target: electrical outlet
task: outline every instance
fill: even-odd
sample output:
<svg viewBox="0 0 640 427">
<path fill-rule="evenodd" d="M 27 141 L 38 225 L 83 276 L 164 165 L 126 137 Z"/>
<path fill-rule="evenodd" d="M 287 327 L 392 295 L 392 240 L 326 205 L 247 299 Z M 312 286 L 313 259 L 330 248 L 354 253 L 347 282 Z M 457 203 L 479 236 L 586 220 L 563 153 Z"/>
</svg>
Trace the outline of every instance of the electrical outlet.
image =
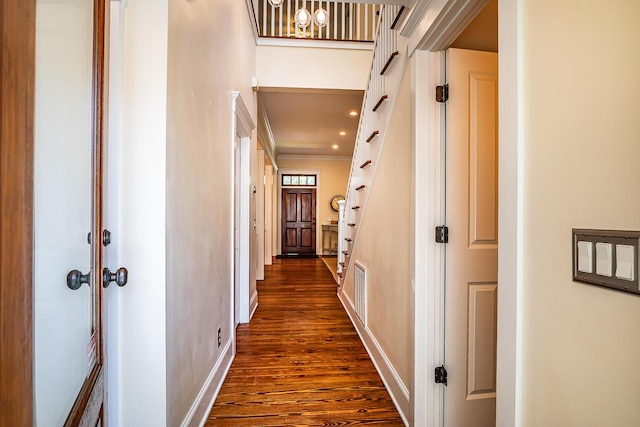
<svg viewBox="0 0 640 427">
<path fill-rule="evenodd" d="M 218 347 L 222 346 L 221 345 L 222 340 L 221 337 L 221 327 L 219 327 L 218 330 Z"/>
</svg>

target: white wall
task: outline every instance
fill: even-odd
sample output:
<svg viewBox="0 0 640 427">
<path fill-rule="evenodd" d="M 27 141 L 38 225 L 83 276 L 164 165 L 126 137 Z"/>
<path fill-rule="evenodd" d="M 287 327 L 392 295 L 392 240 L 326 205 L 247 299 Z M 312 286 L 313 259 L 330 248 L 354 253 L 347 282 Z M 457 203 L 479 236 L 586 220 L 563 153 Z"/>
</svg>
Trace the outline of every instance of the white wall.
<svg viewBox="0 0 640 427">
<path fill-rule="evenodd" d="M 638 119 L 640 92 L 640 25 L 640 3 L 634 0 L 615 0 L 608 2 L 578 2 L 567 0 L 524 0 L 524 139 L 525 143 L 524 248 L 524 331 L 523 426 L 640 426 L 640 363 L 640 297 L 572 282 L 572 227 L 640 230 L 640 199 L 638 195 L 640 147 L 640 123 Z"/>
<path fill-rule="evenodd" d="M 113 425 L 128 426 L 152 425 L 157 427 L 166 425 L 167 384 L 166 379 L 166 268 L 165 255 L 166 245 L 165 230 L 166 176 L 167 36 L 168 0 L 129 0 L 124 13 L 124 32 L 122 138 L 120 163 L 122 184 L 121 203 L 121 264 L 129 270 L 129 283 L 117 291 L 121 292 L 120 317 L 120 355 L 111 353 L 109 357 L 120 357 L 119 386 L 119 420 L 110 420 Z"/>
<path fill-rule="evenodd" d="M 372 50 L 366 50 L 293 47 L 272 46 L 258 46 L 256 54 L 256 64 L 258 83 L 260 87 L 288 88 L 365 90 L 371 66 L 372 56 Z"/>
<path fill-rule="evenodd" d="M 170 0 L 169 5 L 168 50 L 167 163 L 167 371 L 167 425 L 179 425 L 195 413 L 192 422 L 196 423 L 210 402 L 208 392 L 216 387 L 222 379 L 224 369 L 233 349 L 231 342 L 234 332 L 231 309 L 232 258 L 233 155 L 231 91 L 238 90 L 256 123 L 256 99 L 251 87 L 251 78 L 255 73 L 255 45 L 245 2 L 236 0 L 196 1 Z M 251 227 L 251 287 L 249 295 L 255 290 L 256 231 Z M 256 141 L 254 137 L 251 142 L 252 186 L 257 184 Z M 250 219 L 255 218 L 255 196 L 251 195 Z M 217 328 L 221 328 L 222 345 L 217 344 Z"/>
</svg>

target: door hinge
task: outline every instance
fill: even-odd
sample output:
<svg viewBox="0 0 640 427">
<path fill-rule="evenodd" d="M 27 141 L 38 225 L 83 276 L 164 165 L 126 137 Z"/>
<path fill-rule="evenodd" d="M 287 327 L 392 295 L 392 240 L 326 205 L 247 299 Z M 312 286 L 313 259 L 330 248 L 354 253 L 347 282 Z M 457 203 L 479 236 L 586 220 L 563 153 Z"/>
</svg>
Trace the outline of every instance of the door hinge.
<svg viewBox="0 0 640 427">
<path fill-rule="evenodd" d="M 448 243 L 449 239 L 449 231 L 447 226 L 437 226 L 436 229 L 436 242 L 439 243 Z"/>
<path fill-rule="evenodd" d="M 435 383 L 439 384 L 443 384 L 447 387 L 447 371 L 445 367 L 444 366 L 440 366 L 435 368 Z"/>
<path fill-rule="evenodd" d="M 443 103 L 448 101 L 449 97 L 449 86 L 448 84 L 444 84 L 436 87 L 436 101 L 440 103 Z"/>
</svg>

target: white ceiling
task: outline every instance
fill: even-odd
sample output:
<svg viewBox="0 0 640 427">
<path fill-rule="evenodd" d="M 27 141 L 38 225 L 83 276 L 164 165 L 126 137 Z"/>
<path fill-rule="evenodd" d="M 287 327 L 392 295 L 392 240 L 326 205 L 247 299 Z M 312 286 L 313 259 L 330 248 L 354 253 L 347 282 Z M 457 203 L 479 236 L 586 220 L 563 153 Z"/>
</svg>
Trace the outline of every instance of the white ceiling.
<svg viewBox="0 0 640 427">
<path fill-rule="evenodd" d="M 363 91 L 328 90 L 311 90 L 307 91 L 293 90 L 272 90 L 260 91 L 258 95 L 258 101 L 264 109 L 270 125 L 275 142 L 277 155 L 344 156 L 348 157 L 352 156 L 360 114 Z M 355 111 L 359 114 L 355 116 L 349 115 L 349 111 Z M 338 144 L 337 150 L 331 147 Z M 347 132 L 344 136 L 339 132 Z"/>
</svg>

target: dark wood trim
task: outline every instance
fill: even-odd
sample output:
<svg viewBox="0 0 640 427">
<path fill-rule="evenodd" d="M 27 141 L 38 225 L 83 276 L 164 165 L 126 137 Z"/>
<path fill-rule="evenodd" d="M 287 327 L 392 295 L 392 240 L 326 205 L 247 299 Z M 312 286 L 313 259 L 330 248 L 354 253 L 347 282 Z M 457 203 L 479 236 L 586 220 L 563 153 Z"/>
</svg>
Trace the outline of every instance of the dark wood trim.
<svg viewBox="0 0 640 427">
<path fill-rule="evenodd" d="M 354 206 L 353 205 L 352 210 L 359 210 L 360 208 L 360 206 Z"/>
<path fill-rule="evenodd" d="M 355 188 L 356 191 L 359 191 L 365 189 L 366 186 L 364 184 L 362 185 L 361 185 Z"/>
<path fill-rule="evenodd" d="M 348 223 L 347 225 L 351 227 L 355 227 L 357 225 L 354 223 Z"/>
<path fill-rule="evenodd" d="M 360 168 L 363 169 L 367 166 L 371 164 L 373 162 L 370 160 L 368 160 L 366 161 L 360 165 Z"/>
<path fill-rule="evenodd" d="M 345 238 L 345 242 L 346 241 L 350 243 L 352 240 L 351 238 Z"/>
<path fill-rule="evenodd" d="M 289 37 L 271 36 L 265 36 L 259 35 L 259 39 L 265 39 L 282 40 L 293 41 L 296 43 L 301 40 L 308 42 L 314 43 L 323 42 L 344 42 L 364 44 L 374 44 L 374 40 L 352 40 L 346 39 L 324 38 L 320 39 L 312 38 L 297 38 L 293 36 Z"/>
<path fill-rule="evenodd" d="M 376 112 L 377 110 L 383 103 L 385 101 L 388 99 L 388 95 L 383 95 L 376 104 L 373 108 L 373 112 Z"/>
<path fill-rule="evenodd" d="M 398 51 L 394 51 L 390 56 L 380 73 L 380 75 L 384 75 L 387 70 L 390 66 L 393 61 L 399 54 L 399 52 Z"/>
<path fill-rule="evenodd" d="M 396 15 L 396 16 L 390 28 L 390 29 L 394 30 L 399 22 L 400 18 L 402 15 L 405 9 L 405 6 L 401 6 L 401 7 Z"/>
<path fill-rule="evenodd" d="M 33 175 L 35 53 L 35 28 L 36 0 L 3 0 L 0 4 L 0 67 L 2 74 L 0 81 L 0 294 L 0 414 L 0 426 L 29 426 L 34 424 L 33 397 L 33 258 L 32 250 L 33 232 Z"/>
<path fill-rule="evenodd" d="M 372 133 L 367 139 L 366 142 L 368 143 L 376 137 L 379 133 L 379 131 L 377 130 L 373 132 Z"/>
</svg>

